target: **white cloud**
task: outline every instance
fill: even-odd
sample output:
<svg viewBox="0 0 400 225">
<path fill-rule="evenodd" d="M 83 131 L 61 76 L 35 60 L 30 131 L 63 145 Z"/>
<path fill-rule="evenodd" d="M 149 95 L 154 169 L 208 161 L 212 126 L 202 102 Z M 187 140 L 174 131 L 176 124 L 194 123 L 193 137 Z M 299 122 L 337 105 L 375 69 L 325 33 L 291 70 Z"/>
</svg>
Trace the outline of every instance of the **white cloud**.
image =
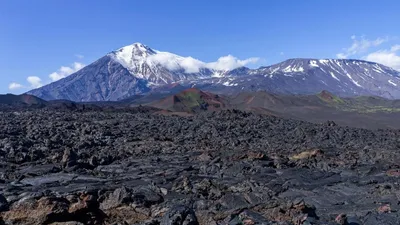
<svg viewBox="0 0 400 225">
<path fill-rule="evenodd" d="M 400 71 L 400 56 L 398 55 L 398 51 L 400 51 L 400 45 L 393 45 L 390 50 L 380 50 L 369 54 L 363 57 L 364 60 L 380 63 L 384 65 L 388 66 Z"/>
<path fill-rule="evenodd" d="M 50 74 L 49 76 L 52 82 L 59 80 L 68 76 L 73 73 L 74 73 L 86 66 L 82 63 L 78 62 L 74 62 L 71 66 L 61 66 L 57 71 Z M 15 82 L 9 84 L 9 90 L 15 90 L 25 88 L 33 88 L 33 89 L 41 87 L 44 85 L 49 83 L 49 81 L 44 82 L 44 84 L 43 83 L 41 78 L 36 76 L 28 76 L 26 80 L 30 84 L 26 86 Z"/>
<path fill-rule="evenodd" d="M 24 88 L 24 86 L 18 83 L 14 82 L 12 83 L 10 83 L 9 86 L 9 90 L 16 90 Z"/>
<path fill-rule="evenodd" d="M 344 51 L 335 55 L 339 58 L 347 58 L 351 56 L 366 52 L 366 51 L 372 47 L 375 47 L 380 45 L 384 43 L 385 42 L 389 41 L 389 37 L 382 38 L 378 38 L 374 40 L 369 40 L 362 36 L 359 39 L 357 36 L 353 35 L 351 38 L 353 42 L 351 46 L 342 50 Z"/>
<path fill-rule="evenodd" d="M 83 59 L 84 57 L 84 55 L 79 54 L 75 54 L 75 58 L 76 57 L 79 59 Z"/>
<path fill-rule="evenodd" d="M 159 64 L 165 67 L 169 70 L 176 70 L 183 69 L 187 73 L 195 73 L 199 72 L 201 68 L 206 68 L 218 70 L 232 70 L 244 66 L 258 62 L 259 58 L 252 58 L 241 60 L 231 55 L 220 57 L 217 61 L 213 62 L 206 63 L 194 58 L 190 57 L 182 57 L 171 53 L 165 52 L 158 52 L 157 54 L 151 55 L 147 57 L 146 61 L 150 64 Z"/>
<path fill-rule="evenodd" d="M 335 56 L 337 56 L 337 58 L 344 59 L 348 57 L 343 53 L 339 53 Z"/>
<path fill-rule="evenodd" d="M 41 80 L 42 79 L 36 76 L 29 76 L 27 79 L 28 83 L 30 84 L 31 88 L 38 88 L 42 86 L 43 86 Z"/>
<path fill-rule="evenodd" d="M 56 81 L 57 81 L 68 76 L 73 73 L 77 72 L 78 71 L 84 67 L 85 67 L 85 65 L 81 63 L 77 62 L 75 62 L 70 66 L 72 67 L 65 66 L 59 67 L 61 68 L 57 71 L 50 74 L 49 76 L 53 82 Z"/>
<path fill-rule="evenodd" d="M 400 45 L 395 45 L 391 47 L 391 51 L 394 52 L 399 51 L 400 49 Z"/>
<path fill-rule="evenodd" d="M 219 58 L 216 62 L 207 63 L 207 65 L 206 66 L 211 69 L 220 70 L 231 70 L 235 69 L 239 67 L 245 66 L 249 64 L 253 64 L 259 61 L 259 58 L 254 57 L 249 59 L 241 60 L 231 55 L 227 55 L 229 56 L 224 56 Z"/>
<path fill-rule="evenodd" d="M 157 54 L 148 56 L 146 60 L 148 64 L 160 64 L 167 68 L 169 70 L 177 70 L 181 67 L 179 65 L 183 58 L 166 52 L 160 52 Z"/>
<path fill-rule="evenodd" d="M 188 57 L 183 60 L 182 60 L 180 64 L 183 69 L 184 67 L 185 72 L 188 73 L 195 73 L 199 72 L 200 68 L 204 67 L 205 63 L 191 57 Z"/>
</svg>

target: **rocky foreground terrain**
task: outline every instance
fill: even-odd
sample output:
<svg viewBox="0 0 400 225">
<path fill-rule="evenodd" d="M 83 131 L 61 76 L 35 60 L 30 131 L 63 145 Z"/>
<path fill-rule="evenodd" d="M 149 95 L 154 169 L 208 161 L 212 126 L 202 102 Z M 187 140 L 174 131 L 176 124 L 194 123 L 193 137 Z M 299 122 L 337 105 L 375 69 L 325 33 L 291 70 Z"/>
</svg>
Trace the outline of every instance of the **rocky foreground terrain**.
<svg viewBox="0 0 400 225">
<path fill-rule="evenodd" d="M 0 224 L 44 224 L 75 225 L 82 224 L 179 225 L 229 225 L 278 224 L 283 225 L 344 224 L 359 225 L 400 224 L 400 130 L 369 130 L 336 126 L 334 122 L 317 124 L 235 111 L 207 112 L 188 117 L 161 115 L 143 108 L 132 110 L 114 111 L 94 110 L 61 110 L 39 109 L 0 112 Z"/>
</svg>

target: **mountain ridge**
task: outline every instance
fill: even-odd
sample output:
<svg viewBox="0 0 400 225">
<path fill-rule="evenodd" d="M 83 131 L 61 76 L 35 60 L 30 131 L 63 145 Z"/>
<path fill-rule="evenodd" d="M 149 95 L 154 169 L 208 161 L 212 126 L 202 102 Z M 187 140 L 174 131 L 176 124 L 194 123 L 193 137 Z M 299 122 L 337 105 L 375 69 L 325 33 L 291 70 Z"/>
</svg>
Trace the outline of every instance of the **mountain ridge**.
<svg viewBox="0 0 400 225">
<path fill-rule="evenodd" d="M 191 57 L 183 57 L 172 53 L 155 50 L 140 43 L 134 43 L 111 52 L 75 73 L 65 78 L 37 89 L 26 92 L 46 100 L 65 99 L 79 102 L 86 101 L 115 101 L 139 94 L 154 92 L 174 83 L 177 83 L 185 88 L 196 87 L 205 91 L 209 91 L 219 94 L 231 94 L 246 91 L 259 91 L 263 90 L 274 93 L 293 94 L 313 94 L 325 89 L 340 96 L 374 95 L 392 99 L 400 98 L 400 72 L 380 64 L 357 59 L 330 59 L 292 58 L 279 63 L 254 69 L 241 66 L 228 70 L 221 70 L 213 69 L 210 63 L 205 63 Z"/>
<path fill-rule="evenodd" d="M 154 100 L 144 105 L 168 111 L 162 114 L 176 115 L 178 113 L 183 113 L 196 114 L 200 112 L 212 111 L 210 112 L 229 110 L 235 110 L 292 119 L 317 123 L 324 123 L 327 121 L 333 121 L 343 126 L 352 126 L 366 128 L 396 128 L 400 127 L 400 123 L 397 119 L 400 114 L 400 100 L 391 100 L 374 96 L 366 96 L 343 98 L 324 90 L 319 93 L 311 95 L 290 95 L 270 93 L 265 91 L 251 92 L 242 92 L 236 95 L 224 96 L 202 91 L 197 89 L 191 88 L 166 97 L 160 96 L 160 100 Z M 195 93 L 195 98 L 190 98 L 184 97 L 189 93 Z M 219 107 L 212 107 L 216 102 Z M 198 104 L 199 102 L 204 104 Z"/>
<path fill-rule="evenodd" d="M 6 94 L 4 95 L 0 95 L 0 105 L 25 105 L 29 106 L 34 105 L 42 105 L 46 103 L 47 102 L 35 96 L 26 94 L 17 95 L 11 94 Z"/>
</svg>

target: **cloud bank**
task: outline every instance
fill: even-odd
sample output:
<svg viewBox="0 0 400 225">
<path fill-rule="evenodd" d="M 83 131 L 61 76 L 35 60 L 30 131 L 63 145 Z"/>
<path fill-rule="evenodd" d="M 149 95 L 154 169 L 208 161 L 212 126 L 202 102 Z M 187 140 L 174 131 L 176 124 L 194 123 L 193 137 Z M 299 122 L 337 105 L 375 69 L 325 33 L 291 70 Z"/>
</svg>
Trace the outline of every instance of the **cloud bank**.
<svg viewBox="0 0 400 225">
<path fill-rule="evenodd" d="M 78 62 L 74 62 L 72 65 L 68 66 L 61 66 L 58 70 L 54 72 L 49 75 L 50 80 L 43 82 L 41 78 L 37 76 L 30 76 L 26 78 L 28 85 L 25 85 L 15 82 L 10 83 L 8 87 L 9 90 L 14 91 L 22 89 L 35 89 L 40 87 L 51 82 L 57 81 L 70 75 L 78 71 L 84 67 L 85 67 L 85 64 Z"/>
<path fill-rule="evenodd" d="M 191 57 L 181 57 L 170 53 L 164 52 L 160 52 L 157 54 L 151 55 L 146 58 L 146 62 L 150 65 L 157 65 L 157 64 L 161 65 L 169 70 L 176 70 L 183 69 L 188 73 L 195 73 L 199 72 L 200 68 L 204 67 L 204 63 L 198 60 Z"/>
<path fill-rule="evenodd" d="M 206 67 L 211 69 L 220 70 L 231 70 L 251 64 L 257 63 L 259 60 L 259 58 L 255 57 L 250 58 L 243 60 L 241 60 L 231 55 L 227 55 L 229 56 L 224 56 L 219 58 L 216 62 L 207 63 Z"/>
<path fill-rule="evenodd" d="M 146 62 L 149 64 L 158 64 L 165 67 L 169 70 L 178 70 L 183 69 L 187 73 L 198 73 L 201 69 L 206 68 L 216 70 L 231 70 L 251 64 L 257 63 L 260 58 L 254 57 L 242 60 L 235 57 L 231 55 L 220 57 L 217 61 L 213 62 L 206 63 L 192 57 L 183 57 L 173 54 L 166 52 L 158 52 L 157 54 L 151 55 L 147 57 Z"/>
<path fill-rule="evenodd" d="M 384 65 L 388 66 L 399 71 L 400 71 L 400 55 L 397 54 L 400 52 L 400 45 L 393 45 L 390 50 L 380 50 L 369 54 L 362 58 L 366 59 L 364 60 L 380 63 Z"/>
</svg>

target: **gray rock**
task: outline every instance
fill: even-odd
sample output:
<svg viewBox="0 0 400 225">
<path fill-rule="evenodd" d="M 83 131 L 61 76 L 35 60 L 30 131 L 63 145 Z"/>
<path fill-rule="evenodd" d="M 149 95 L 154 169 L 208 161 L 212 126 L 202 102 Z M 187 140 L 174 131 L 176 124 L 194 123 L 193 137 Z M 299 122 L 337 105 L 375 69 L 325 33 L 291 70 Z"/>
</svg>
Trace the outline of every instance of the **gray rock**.
<svg viewBox="0 0 400 225">
<path fill-rule="evenodd" d="M 163 202 L 163 197 L 159 194 L 155 192 L 149 188 L 145 187 L 141 187 L 133 191 L 132 196 L 132 200 L 133 204 L 137 207 L 147 207 L 147 208 L 153 205 Z"/>
<path fill-rule="evenodd" d="M 113 193 L 109 194 L 100 204 L 100 209 L 105 210 L 115 208 L 124 204 L 128 204 L 133 201 L 132 200 L 131 191 L 128 189 L 124 187 L 120 187 L 122 188 L 115 189 Z"/>
<path fill-rule="evenodd" d="M 63 167 L 66 168 L 74 166 L 77 164 L 78 157 L 76 153 L 71 149 L 70 148 L 66 148 L 64 151 L 64 152 L 61 163 L 62 163 Z"/>
<path fill-rule="evenodd" d="M 244 208 L 249 206 L 248 202 L 246 200 L 243 195 L 238 194 L 234 194 L 228 193 L 219 200 L 219 203 L 226 209 L 239 209 Z"/>
<path fill-rule="evenodd" d="M 240 225 L 245 224 L 264 225 L 269 225 L 273 224 L 273 223 L 265 218 L 261 215 L 257 213 L 250 210 L 245 210 L 240 213 L 236 215 L 231 215 L 232 219 L 229 221 L 229 225 Z"/>
<path fill-rule="evenodd" d="M 7 211 L 9 206 L 6 198 L 1 194 L 0 195 L 0 212 Z"/>
<path fill-rule="evenodd" d="M 194 211 L 190 208 L 186 206 L 180 205 L 175 207 L 174 207 L 169 210 L 162 219 L 160 225 L 199 225 L 197 218 Z"/>
</svg>

